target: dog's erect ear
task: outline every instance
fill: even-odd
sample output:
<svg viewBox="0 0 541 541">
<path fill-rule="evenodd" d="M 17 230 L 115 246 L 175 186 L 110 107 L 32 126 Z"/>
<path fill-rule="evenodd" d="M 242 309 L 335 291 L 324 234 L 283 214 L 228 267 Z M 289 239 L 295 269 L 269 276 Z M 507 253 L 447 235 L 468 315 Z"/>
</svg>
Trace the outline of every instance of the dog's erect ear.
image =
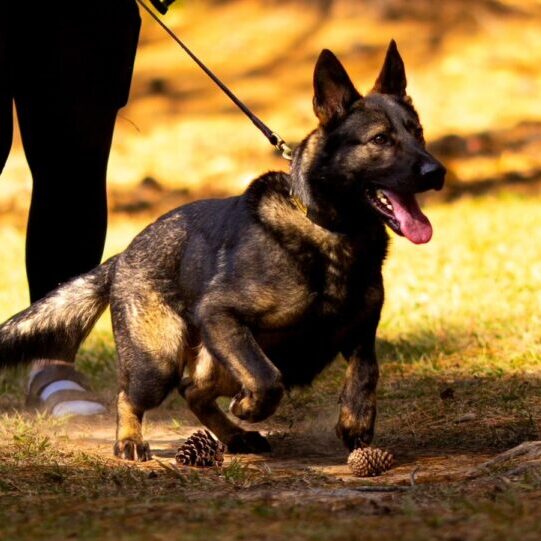
<svg viewBox="0 0 541 541">
<path fill-rule="evenodd" d="M 389 45 L 387 51 L 383 66 L 373 89 L 373 92 L 395 95 L 402 98 L 406 96 L 406 89 L 407 83 L 404 64 L 399 52 L 395 41 L 392 39 Z"/>
<path fill-rule="evenodd" d="M 315 67 L 314 74 L 314 96 L 313 101 L 314 111 L 322 126 L 327 126 L 345 116 L 348 110 L 352 104 L 362 98 L 355 88 L 343 66 L 331 51 L 324 49 L 320 54 Z"/>
</svg>

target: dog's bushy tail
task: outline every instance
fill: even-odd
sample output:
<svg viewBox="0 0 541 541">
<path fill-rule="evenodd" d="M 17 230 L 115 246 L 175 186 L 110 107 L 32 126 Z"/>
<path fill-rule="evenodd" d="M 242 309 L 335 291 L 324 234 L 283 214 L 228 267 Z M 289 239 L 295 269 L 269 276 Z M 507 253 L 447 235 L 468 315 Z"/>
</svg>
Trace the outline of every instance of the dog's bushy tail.
<svg viewBox="0 0 541 541">
<path fill-rule="evenodd" d="M 68 281 L 26 309 L 18 313 L 0 326 L 0 367 L 12 366 L 37 359 L 50 359 L 73 360 L 81 342 L 85 339 L 109 303 L 109 296 L 116 257 L 110 259 L 90 272 Z"/>
</svg>

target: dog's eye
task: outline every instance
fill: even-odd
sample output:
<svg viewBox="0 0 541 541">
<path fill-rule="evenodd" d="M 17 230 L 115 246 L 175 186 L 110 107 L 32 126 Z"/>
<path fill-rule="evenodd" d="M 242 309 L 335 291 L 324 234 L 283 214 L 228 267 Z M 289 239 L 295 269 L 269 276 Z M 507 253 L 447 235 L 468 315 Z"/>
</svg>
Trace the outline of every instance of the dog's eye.
<svg viewBox="0 0 541 541">
<path fill-rule="evenodd" d="M 384 133 L 379 133 L 373 137 L 371 141 L 375 144 L 381 146 L 387 144 L 390 140 L 388 135 Z"/>
</svg>

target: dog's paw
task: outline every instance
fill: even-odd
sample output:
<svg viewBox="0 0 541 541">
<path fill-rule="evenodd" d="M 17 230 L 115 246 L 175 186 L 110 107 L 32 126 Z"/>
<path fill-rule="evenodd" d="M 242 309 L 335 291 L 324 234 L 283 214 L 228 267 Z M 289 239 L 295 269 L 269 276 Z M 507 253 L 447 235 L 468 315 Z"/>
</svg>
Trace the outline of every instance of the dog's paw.
<svg viewBox="0 0 541 541">
<path fill-rule="evenodd" d="M 346 447 L 351 451 L 358 448 L 368 446 L 372 442 L 374 434 L 374 430 L 365 431 L 361 433 L 343 427 L 339 425 L 336 425 L 336 431 L 337 435 L 343 442 Z"/>
<path fill-rule="evenodd" d="M 374 435 L 374 430 L 376 411 L 375 405 L 371 405 L 364 408 L 363 414 L 353 415 L 348 408 L 342 408 L 340 417 L 335 428 L 338 438 L 342 440 L 345 445 L 350 451 L 359 447 L 367 446 L 372 442 Z"/>
<path fill-rule="evenodd" d="M 114 455 L 117 457 L 125 460 L 143 462 L 148 461 L 152 458 L 148 442 L 138 442 L 128 439 L 115 442 L 114 449 Z"/>
<path fill-rule="evenodd" d="M 271 451 L 271 447 L 267 439 L 258 432 L 256 431 L 246 431 L 234 435 L 227 444 L 228 452 L 232 454 L 256 454 L 267 453 Z"/>
<path fill-rule="evenodd" d="M 242 420 L 250 422 L 258 422 L 267 418 L 275 412 L 282 397 L 284 391 L 283 386 L 279 385 L 259 393 L 252 392 L 244 389 L 233 398 L 230 405 L 230 410 L 233 415 Z"/>
</svg>

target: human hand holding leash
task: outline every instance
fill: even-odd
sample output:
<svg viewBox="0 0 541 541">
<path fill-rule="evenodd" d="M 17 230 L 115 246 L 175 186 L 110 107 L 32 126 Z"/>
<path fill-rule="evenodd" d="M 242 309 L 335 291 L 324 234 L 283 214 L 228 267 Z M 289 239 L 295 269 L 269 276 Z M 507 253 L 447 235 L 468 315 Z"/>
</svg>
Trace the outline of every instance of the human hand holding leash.
<svg viewBox="0 0 541 541">
<path fill-rule="evenodd" d="M 176 1 L 174 0 L 151 0 L 151 2 L 154 7 L 160 14 L 164 15 L 166 14 L 168 10 L 170 5 L 171 5 Z"/>
</svg>

